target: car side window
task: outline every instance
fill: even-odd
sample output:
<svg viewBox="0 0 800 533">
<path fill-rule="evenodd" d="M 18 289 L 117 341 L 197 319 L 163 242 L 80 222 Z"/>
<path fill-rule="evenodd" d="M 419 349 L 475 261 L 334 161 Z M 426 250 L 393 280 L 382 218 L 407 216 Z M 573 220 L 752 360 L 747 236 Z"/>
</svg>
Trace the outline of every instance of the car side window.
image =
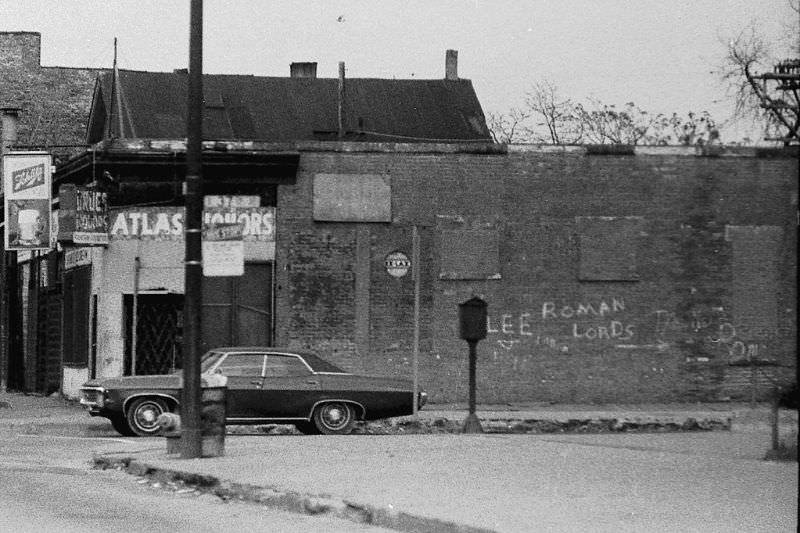
<svg viewBox="0 0 800 533">
<path fill-rule="evenodd" d="M 265 377 L 292 377 L 305 376 L 311 373 L 306 365 L 297 357 L 281 355 L 276 355 L 270 354 L 267 358 Z"/>
<path fill-rule="evenodd" d="M 264 365 L 265 354 L 229 354 L 222 362 L 217 369 L 222 374 L 229 377 L 261 377 Z"/>
</svg>

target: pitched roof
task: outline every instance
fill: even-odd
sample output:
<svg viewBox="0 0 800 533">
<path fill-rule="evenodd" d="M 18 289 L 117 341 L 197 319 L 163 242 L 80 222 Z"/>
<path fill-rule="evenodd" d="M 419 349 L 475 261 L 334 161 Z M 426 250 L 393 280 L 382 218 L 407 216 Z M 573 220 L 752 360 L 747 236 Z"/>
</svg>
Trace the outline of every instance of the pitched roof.
<svg viewBox="0 0 800 533">
<path fill-rule="evenodd" d="M 259 140 L 281 142 L 304 140 L 335 140 L 338 121 L 338 79 L 260 77 L 244 75 L 204 75 L 204 138 L 212 140 Z M 491 141 L 483 112 L 470 80 L 398 80 L 352 78 L 345 81 L 344 109 L 346 140 L 401 142 Z M 188 86 L 187 72 L 163 73 L 120 70 L 118 88 L 112 88 L 113 72 L 104 73 L 98 77 L 87 135 L 87 142 L 94 143 L 104 139 L 111 102 L 115 101 L 111 118 L 113 136 L 161 139 L 186 137 L 185 122 Z"/>
</svg>

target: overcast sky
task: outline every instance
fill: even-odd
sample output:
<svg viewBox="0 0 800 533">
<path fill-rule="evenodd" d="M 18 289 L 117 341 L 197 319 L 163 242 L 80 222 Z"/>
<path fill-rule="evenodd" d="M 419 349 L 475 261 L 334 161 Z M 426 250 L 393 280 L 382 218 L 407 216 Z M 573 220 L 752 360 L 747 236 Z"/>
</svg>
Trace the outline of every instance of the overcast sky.
<svg viewBox="0 0 800 533">
<path fill-rule="evenodd" d="M 721 123 L 731 112 L 719 82 L 710 72 L 724 52 L 722 41 L 754 21 L 767 35 L 786 36 L 786 21 L 797 16 L 784 0 L 402 0 L 205 0 L 204 5 L 204 72 L 288 76 L 290 62 L 317 61 L 319 77 L 337 77 L 338 61 L 345 61 L 348 77 L 412 78 L 428 79 L 443 78 L 446 49 L 459 50 L 459 77 L 471 79 L 485 112 L 502 112 L 520 104 L 533 83 L 547 79 L 556 85 L 563 96 L 582 101 L 589 96 L 620 105 L 630 101 L 655 114 L 708 110 Z M 119 68 L 166 72 L 188 65 L 189 0 L 0 0 L 0 31 L 34 31 L 42 33 L 42 64 L 46 66 L 111 67 L 114 37 L 118 39 Z M 733 140 L 734 131 L 723 129 L 723 140 Z"/>
</svg>

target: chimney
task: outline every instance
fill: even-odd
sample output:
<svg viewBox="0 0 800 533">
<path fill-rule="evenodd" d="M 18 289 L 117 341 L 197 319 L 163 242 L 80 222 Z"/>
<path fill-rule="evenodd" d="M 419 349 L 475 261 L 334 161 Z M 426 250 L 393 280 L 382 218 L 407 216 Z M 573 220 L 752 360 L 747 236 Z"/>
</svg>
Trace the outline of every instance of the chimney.
<svg viewBox="0 0 800 533">
<path fill-rule="evenodd" d="M 21 108 L 12 106 L 2 106 L 0 109 L 1 119 L 2 137 L 0 143 L 0 154 L 6 153 L 10 147 L 17 143 L 17 127 Z"/>
<path fill-rule="evenodd" d="M 445 78 L 447 80 L 458 80 L 458 50 L 447 50 L 446 53 Z"/>
<path fill-rule="evenodd" d="M 290 64 L 290 78 L 311 78 L 313 79 L 317 77 L 317 62 L 294 62 Z"/>
</svg>

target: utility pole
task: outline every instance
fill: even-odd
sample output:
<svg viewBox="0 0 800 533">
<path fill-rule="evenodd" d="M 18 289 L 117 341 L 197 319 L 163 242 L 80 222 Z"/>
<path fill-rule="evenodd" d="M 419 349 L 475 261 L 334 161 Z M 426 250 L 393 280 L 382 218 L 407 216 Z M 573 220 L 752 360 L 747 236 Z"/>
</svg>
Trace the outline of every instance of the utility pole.
<svg viewBox="0 0 800 533">
<path fill-rule="evenodd" d="M 202 306 L 202 250 L 201 235 L 202 213 L 202 130 L 203 108 L 202 57 L 202 0 L 191 0 L 187 126 L 187 157 L 186 180 L 184 186 L 185 210 L 185 268 L 184 339 L 181 437 L 182 457 L 188 459 L 202 457 L 200 353 L 201 316 Z"/>
</svg>

